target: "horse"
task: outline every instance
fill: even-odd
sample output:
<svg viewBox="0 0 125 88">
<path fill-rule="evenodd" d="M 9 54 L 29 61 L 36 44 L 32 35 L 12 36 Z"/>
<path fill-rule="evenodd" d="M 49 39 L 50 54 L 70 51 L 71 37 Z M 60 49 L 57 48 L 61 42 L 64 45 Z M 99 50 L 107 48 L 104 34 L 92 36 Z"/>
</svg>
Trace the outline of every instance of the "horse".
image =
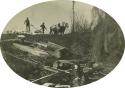
<svg viewBox="0 0 125 88">
<path fill-rule="evenodd" d="M 62 35 L 64 35 L 64 33 L 67 27 L 68 28 L 69 27 L 68 23 L 63 22 L 62 25 L 59 26 L 58 34 L 59 33 Z"/>
<path fill-rule="evenodd" d="M 50 29 L 50 34 L 56 34 L 54 35 L 58 34 L 58 30 L 57 25 L 53 25 L 55 26 L 51 26 Z"/>
</svg>

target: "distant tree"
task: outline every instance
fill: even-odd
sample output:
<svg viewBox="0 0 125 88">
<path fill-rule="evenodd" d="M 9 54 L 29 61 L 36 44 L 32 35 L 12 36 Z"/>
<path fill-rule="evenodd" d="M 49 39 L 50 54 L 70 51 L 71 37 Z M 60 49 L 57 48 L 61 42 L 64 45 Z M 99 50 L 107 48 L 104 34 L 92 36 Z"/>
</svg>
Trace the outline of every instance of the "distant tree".
<svg viewBox="0 0 125 88">
<path fill-rule="evenodd" d="M 92 11 L 92 15 L 93 17 L 91 25 L 91 30 L 93 30 L 92 36 L 92 41 L 93 45 L 91 51 L 91 59 L 93 59 L 98 62 L 99 61 L 106 60 L 111 61 L 115 61 L 116 63 L 117 64 L 121 58 L 120 54 L 121 55 L 122 55 L 124 48 L 124 38 L 120 28 L 116 22 L 107 14 L 101 10 L 95 7 L 93 7 Z"/>
</svg>

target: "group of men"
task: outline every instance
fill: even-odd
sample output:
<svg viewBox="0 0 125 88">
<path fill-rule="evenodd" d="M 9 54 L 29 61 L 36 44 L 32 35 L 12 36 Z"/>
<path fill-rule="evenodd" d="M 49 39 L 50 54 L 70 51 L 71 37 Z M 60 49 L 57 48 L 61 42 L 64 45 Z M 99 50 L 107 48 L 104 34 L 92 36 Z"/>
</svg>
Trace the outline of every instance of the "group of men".
<svg viewBox="0 0 125 88">
<path fill-rule="evenodd" d="M 32 30 L 30 28 L 31 24 L 29 18 L 27 17 L 24 23 L 26 26 L 26 31 L 29 32 Z M 45 33 L 45 29 L 46 31 L 47 29 L 44 22 L 40 25 L 43 35 Z"/>
<path fill-rule="evenodd" d="M 67 27 L 68 29 L 69 26 L 67 22 L 61 22 L 63 23 L 59 23 L 55 25 L 50 27 L 50 34 L 62 34 L 63 35 Z M 37 31 L 41 33 L 41 31 L 44 35 L 45 31 L 46 29 L 47 31 L 47 29 L 44 22 L 40 25 L 41 29 L 40 30 L 38 29 L 31 24 L 29 18 L 27 17 L 24 23 L 26 26 L 26 32 L 29 33 L 31 32 L 30 26 L 34 27 L 36 29 L 37 29 Z"/>
</svg>

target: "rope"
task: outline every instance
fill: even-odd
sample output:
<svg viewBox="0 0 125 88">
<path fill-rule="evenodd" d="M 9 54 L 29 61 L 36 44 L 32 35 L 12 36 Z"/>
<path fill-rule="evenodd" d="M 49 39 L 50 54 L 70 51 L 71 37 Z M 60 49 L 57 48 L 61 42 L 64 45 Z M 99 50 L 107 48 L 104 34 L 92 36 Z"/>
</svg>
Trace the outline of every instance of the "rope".
<svg viewBox="0 0 125 88">
<path fill-rule="evenodd" d="M 41 30 L 39 29 L 32 24 L 31 23 L 31 27 L 35 28 L 37 30 Z"/>
</svg>

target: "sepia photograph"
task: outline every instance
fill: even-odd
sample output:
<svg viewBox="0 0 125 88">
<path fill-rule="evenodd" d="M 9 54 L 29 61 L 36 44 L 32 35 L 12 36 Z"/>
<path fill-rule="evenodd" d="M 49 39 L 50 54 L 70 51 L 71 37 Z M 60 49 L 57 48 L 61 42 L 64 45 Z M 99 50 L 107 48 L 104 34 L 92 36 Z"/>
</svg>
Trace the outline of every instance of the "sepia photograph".
<svg viewBox="0 0 125 88">
<path fill-rule="evenodd" d="M 36 84 L 54 88 L 67 88 L 83 86 L 89 84 L 98 80 L 106 76 L 117 66 L 121 59 L 124 52 L 124 48 L 125 42 L 123 33 L 120 27 L 114 19 L 110 15 L 98 8 L 94 6 L 76 1 L 66 0 L 55 0 L 37 4 L 25 9 L 12 18 L 6 26 L 2 33 L 0 42 L 1 50 L 4 59 L 8 66 L 17 74 L 27 80 L 31 82 Z"/>
</svg>

